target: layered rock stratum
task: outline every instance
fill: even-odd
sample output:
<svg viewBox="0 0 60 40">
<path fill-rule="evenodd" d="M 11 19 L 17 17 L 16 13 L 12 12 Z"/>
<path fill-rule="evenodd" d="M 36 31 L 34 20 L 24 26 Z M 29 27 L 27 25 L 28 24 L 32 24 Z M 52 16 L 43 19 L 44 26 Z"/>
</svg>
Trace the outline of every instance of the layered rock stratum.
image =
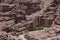
<svg viewBox="0 0 60 40">
<path fill-rule="evenodd" d="M 60 40 L 60 0 L 0 0 L 0 40 Z M 49 28 L 45 28 L 42 30 L 37 30 L 35 31 L 31 29 L 34 27 L 44 25 L 49 25 L 47 24 L 51 24 L 51 27 Z"/>
</svg>

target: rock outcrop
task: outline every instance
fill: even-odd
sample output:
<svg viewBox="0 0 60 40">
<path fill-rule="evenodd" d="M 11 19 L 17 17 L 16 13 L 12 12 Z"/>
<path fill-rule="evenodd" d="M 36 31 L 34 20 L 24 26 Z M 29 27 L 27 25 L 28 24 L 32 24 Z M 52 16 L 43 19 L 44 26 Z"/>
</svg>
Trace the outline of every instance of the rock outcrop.
<svg viewBox="0 0 60 40">
<path fill-rule="evenodd" d="M 59 40 L 60 40 L 59 37 L 60 39 L 60 5 L 59 7 L 60 3 L 60 0 L 0 0 L 0 40 L 25 40 L 23 39 L 28 40 L 56 40 L 54 39 Z M 32 31 L 33 26 L 34 27 L 39 26 L 39 27 L 43 25 L 49 25 L 50 23 L 51 27 L 49 28 L 44 28 L 44 30 L 40 30 Z"/>
</svg>

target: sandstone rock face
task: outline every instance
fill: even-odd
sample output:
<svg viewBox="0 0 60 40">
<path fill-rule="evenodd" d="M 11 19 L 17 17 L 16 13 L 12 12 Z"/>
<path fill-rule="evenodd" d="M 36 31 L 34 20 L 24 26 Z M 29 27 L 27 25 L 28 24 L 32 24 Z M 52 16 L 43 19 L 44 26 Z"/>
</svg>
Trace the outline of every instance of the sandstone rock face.
<svg viewBox="0 0 60 40">
<path fill-rule="evenodd" d="M 19 38 L 19 35 L 23 34 L 24 33 L 28 31 L 31 30 L 32 27 L 31 26 L 33 26 L 33 20 L 32 17 L 29 17 L 31 14 L 35 13 L 35 12 L 40 10 L 40 6 L 36 4 L 40 4 L 40 1 L 38 2 L 37 1 L 34 1 L 35 0 L 31 1 L 31 0 L 26 0 L 25 2 L 24 0 L 0 0 L 0 31 L 2 31 L 0 32 L 1 34 L 0 35 L 1 37 L 0 37 L 0 40 L 23 40 Z M 6 34 L 4 34 L 5 32 Z M 30 10 L 28 11 L 28 10 Z M 27 16 L 29 16 L 27 17 Z M 29 19 L 28 18 L 29 17 Z M 28 30 L 28 29 L 30 29 Z M 2 32 L 2 33 L 1 32 Z M 2 35 L 2 36 L 1 35 Z"/>
<path fill-rule="evenodd" d="M 49 9 L 45 10 L 44 17 L 43 19 L 48 19 L 52 21 L 52 26 L 49 28 L 42 30 L 35 31 L 29 32 L 25 35 L 29 36 L 29 38 L 31 38 L 32 40 L 32 38 L 40 40 L 60 40 L 60 17 L 59 13 L 60 15 L 59 10 L 59 6 L 57 6 L 60 5 L 59 3 L 56 3 L 60 0 L 57 1 L 55 0 L 52 2 L 55 4 L 52 4 L 47 8 Z M 57 4 L 58 4 L 59 5 L 55 5 Z M 57 7 L 58 7 L 58 8 L 57 9 Z M 28 37 L 27 36 L 27 38 L 28 38 Z"/>
<path fill-rule="evenodd" d="M 59 34 L 60 36 L 60 5 L 59 7 L 60 3 L 60 0 L 0 0 L 0 40 L 56 40 L 54 39 L 59 40 L 60 40 L 59 38 L 60 38 Z M 47 29 L 36 31 L 28 32 L 32 30 L 32 26 L 33 27 L 44 25 L 48 25 L 51 24 L 51 27 Z"/>
</svg>

